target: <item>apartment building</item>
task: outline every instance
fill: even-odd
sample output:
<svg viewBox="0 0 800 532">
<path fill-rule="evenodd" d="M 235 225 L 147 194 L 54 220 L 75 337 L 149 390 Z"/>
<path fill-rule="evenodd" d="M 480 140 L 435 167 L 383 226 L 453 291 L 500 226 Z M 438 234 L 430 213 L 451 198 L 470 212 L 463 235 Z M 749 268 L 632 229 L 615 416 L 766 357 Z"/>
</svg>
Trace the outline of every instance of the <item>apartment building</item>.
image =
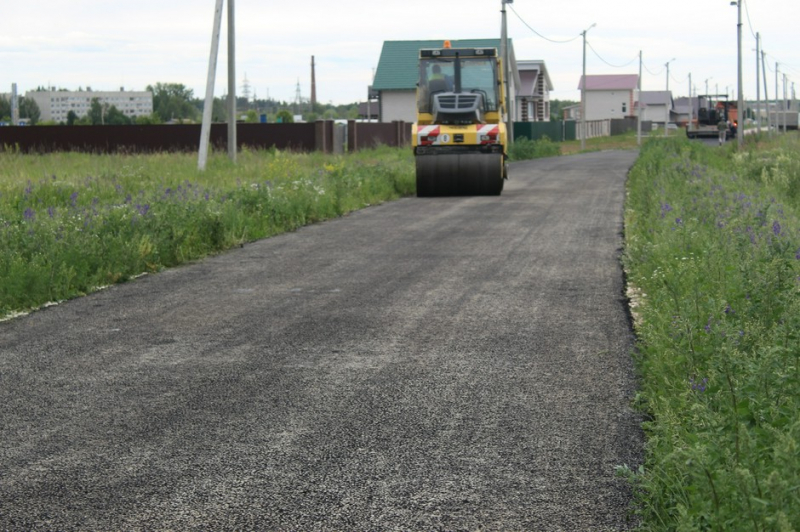
<svg viewBox="0 0 800 532">
<path fill-rule="evenodd" d="M 89 90 L 79 91 L 28 91 L 25 96 L 35 101 L 39 108 L 41 114 L 40 121 L 66 122 L 70 111 L 74 112 L 78 117 L 86 116 L 91 108 L 92 100 L 97 98 L 102 105 L 113 106 L 125 115 L 131 118 L 135 118 L 139 116 L 149 116 L 153 111 L 153 93 L 148 91 L 121 91 L 93 91 Z"/>
</svg>

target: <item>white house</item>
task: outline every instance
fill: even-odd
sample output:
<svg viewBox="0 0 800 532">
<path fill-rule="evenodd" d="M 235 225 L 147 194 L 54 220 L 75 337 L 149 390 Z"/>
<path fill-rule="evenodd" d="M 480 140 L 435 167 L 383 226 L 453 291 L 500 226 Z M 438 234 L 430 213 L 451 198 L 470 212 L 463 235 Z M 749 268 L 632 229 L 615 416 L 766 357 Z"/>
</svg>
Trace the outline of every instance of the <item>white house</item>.
<svg viewBox="0 0 800 532">
<path fill-rule="evenodd" d="M 623 74 L 621 75 L 587 75 L 585 80 L 586 120 L 594 120 L 615 119 L 635 116 L 634 104 L 636 100 L 638 81 L 638 74 Z M 582 75 L 577 89 L 582 90 L 584 86 L 584 79 Z"/>
</svg>

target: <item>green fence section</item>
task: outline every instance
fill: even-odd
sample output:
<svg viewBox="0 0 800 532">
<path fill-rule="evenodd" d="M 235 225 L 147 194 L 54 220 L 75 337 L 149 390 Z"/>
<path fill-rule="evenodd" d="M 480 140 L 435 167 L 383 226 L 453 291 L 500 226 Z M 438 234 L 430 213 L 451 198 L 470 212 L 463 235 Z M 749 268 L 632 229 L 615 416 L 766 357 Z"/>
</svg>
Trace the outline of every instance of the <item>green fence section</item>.
<svg viewBox="0 0 800 532">
<path fill-rule="evenodd" d="M 525 138 L 532 140 L 538 140 L 545 136 L 553 141 L 576 140 L 576 125 L 575 121 L 552 121 L 550 122 L 515 122 L 513 126 L 514 128 L 514 139 Z"/>
</svg>

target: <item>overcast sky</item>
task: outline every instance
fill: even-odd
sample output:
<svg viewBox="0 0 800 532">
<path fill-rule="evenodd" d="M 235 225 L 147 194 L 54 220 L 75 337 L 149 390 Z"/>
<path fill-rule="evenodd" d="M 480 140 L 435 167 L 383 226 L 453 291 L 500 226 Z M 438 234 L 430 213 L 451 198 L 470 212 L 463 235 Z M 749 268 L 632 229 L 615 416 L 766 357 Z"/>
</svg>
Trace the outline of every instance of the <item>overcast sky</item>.
<svg viewBox="0 0 800 532">
<path fill-rule="evenodd" d="M 30 0 L 2 3 L 0 41 L 0 92 L 9 92 L 14 82 L 22 94 L 41 85 L 71 89 L 90 86 L 95 90 L 141 90 L 157 82 L 183 83 L 199 97 L 204 96 L 215 4 L 214 0 L 138 0 L 131 2 L 88 0 Z M 293 102 L 298 81 L 304 98 L 310 95 L 310 58 L 315 55 L 318 102 L 349 103 L 364 99 L 385 40 L 492 38 L 501 35 L 501 0 L 387 0 L 371 2 L 348 0 L 236 0 L 236 85 L 241 96 L 245 75 L 255 95 Z M 671 60 L 669 87 L 675 96 L 687 95 L 689 73 L 698 93 L 713 92 L 736 91 L 736 8 L 727 0 L 515 0 L 507 9 L 509 37 L 513 40 L 517 59 L 544 59 L 554 85 L 551 98 L 579 100 L 578 84 L 582 66 L 582 41 L 578 34 L 596 22 L 587 34 L 587 74 L 639 73 L 638 52 L 643 51 L 643 90 L 664 90 L 667 84 L 665 63 Z M 797 42 L 800 5 L 794 0 L 745 0 L 743 12 L 744 96 L 755 99 L 755 32 L 760 32 L 767 56 L 769 93 L 774 98 L 776 60 L 791 81 L 800 82 L 800 47 Z M 215 95 L 227 93 L 227 54 L 224 18 Z"/>
</svg>

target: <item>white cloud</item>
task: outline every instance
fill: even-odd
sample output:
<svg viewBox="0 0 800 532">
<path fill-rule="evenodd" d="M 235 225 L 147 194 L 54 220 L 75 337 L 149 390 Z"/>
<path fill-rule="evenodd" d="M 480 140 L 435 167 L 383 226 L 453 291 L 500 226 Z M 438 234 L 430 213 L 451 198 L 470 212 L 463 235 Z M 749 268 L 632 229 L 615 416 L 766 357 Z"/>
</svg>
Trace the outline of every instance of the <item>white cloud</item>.
<svg viewBox="0 0 800 532">
<path fill-rule="evenodd" d="M 180 0 L 121 3 L 93 0 L 29 0 L 3 6 L 4 30 L 0 37 L 0 93 L 16 82 L 22 91 L 49 84 L 69 88 L 89 85 L 96 89 L 139 88 L 158 82 L 182 82 L 201 96 L 204 92 L 215 1 Z M 245 73 L 257 94 L 292 101 L 299 79 L 304 96 L 310 92 L 310 56 L 315 55 L 317 67 L 317 90 L 319 101 L 345 103 L 363 99 L 384 40 L 483 38 L 500 36 L 500 0 L 389 0 L 382 2 L 308 0 L 291 3 L 238 0 L 236 4 L 237 28 L 237 86 L 241 86 Z M 567 2 L 516 0 L 508 11 L 509 36 L 514 40 L 517 59 L 545 59 L 555 86 L 554 98 L 576 98 L 582 62 L 582 39 L 565 44 L 554 44 L 534 34 L 519 17 L 544 36 L 558 40 L 571 39 L 593 23 L 597 24 L 586 36 L 601 59 L 587 49 L 587 73 L 637 73 L 638 60 L 621 69 L 608 66 L 629 63 L 642 49 L 645 66 L 643 79 L 644 89 L 662 89 L 665 84 L 664 63 L 673 57 L 670 87 L 679 95 L 687 92 L 689 72 L 698 88 L 709 78 L 721 88 L 736 85 L 736 9 L 726 0 L 674 0 L 670 3 L 634 0 L 571 0 Z M 791 79 L 800 80 L 800 50 L 795 43 L 795 21 L 784 0 L 748 1 L 750 20 L 744 22 L 744 80 L 747 93 L 755 93 L 755 44 L 749 24 L 762 33 L 771 71 L 777 59 Z M 226 92 L 225 22 L 217 74 L 216 94 Z"/>
</svg>

